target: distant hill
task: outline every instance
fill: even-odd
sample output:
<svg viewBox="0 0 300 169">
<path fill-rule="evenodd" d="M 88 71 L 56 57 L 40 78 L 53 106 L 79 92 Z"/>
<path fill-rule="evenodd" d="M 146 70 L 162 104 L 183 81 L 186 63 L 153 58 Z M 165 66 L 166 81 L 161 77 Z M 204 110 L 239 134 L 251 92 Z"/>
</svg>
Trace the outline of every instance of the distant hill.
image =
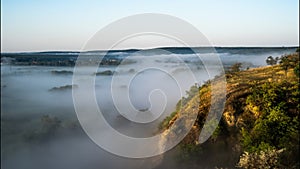
<svg viewBox="0 0 300 169">
<path fill-rule="evenodd" d="M 113 50 L 107 51 L 101 50 L 78 52 L 80 51 L 55 51 L 33 52 L 6 53 L 1 53 L 1 63 L 8 60 L 5 58 L 10 58 L 10 64 L 19 65 L 25 65 L 66 66 L 74 66 L 79 55 L 83 56 L 84 60 L 80 60 L 84 63 L 81 64 L 92 64 L 98 61 L 99 58 L 103 58 L 101 64 L 106 65 L 116 65 L 120 64 L 122 59 L 136 52 L 141 52 L 142 55 L 147 56 L 152 56 L 164 54 L 178 54 L 182 56 L 193 54 L 198 53 L 196 54 L 214 53 L 236 55 L 251 55 L 269 53 L 290 53 L 291 51 L 295 51 L 297 47 L 190 47 L 192 48 L 184 47 L 160 47 L 162 48 L 146 49 L 135 49 Z"/>
</svg>

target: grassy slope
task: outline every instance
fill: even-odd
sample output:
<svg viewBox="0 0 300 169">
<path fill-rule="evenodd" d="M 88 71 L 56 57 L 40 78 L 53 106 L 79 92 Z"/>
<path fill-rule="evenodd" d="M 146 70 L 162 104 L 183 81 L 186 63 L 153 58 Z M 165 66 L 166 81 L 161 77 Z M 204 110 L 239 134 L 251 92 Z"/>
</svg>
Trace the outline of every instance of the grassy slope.
<svg viewBox="0 0 300 169">
<path fill-rule="evenodd" d="M 168 124 L 164 126 L 165 141 L 169 141 L 182 136 L 177 131 L 184 129 L 191 124 L 190 120 L 193 116 L 197 116 L 197 120 L 193 125 L 188 135 L 184 137 L 179 146 L 177 146 L 181 154 L 191 155 L 199 149 L 211 149 L 208 151 L 213 152 L 213 149 L 224 149 L 227 153 L 227 155 L 220 155 L 220 159 L 226 157 L 223 161 L 219 159 L 219 163 L 214 163 L 218 166 L 223 165 L 225 160 L 231 166 L 236 165 L 238 159 L 243 150 L 241 143 L 241 133 L 240 135 L 241 128 L 249 126 L 249 123 L 254 123 L 256 119 L 258 119 L 261 113 L 258 108 L 252 105 L 248 105 L 246 102 L 247 97 L 252 94 L 254 88 L 256 88 L 268 82 L 279 84 L 285 81 L 296 84 L 298 83 L 298 79 L 295 75 L 293 69 L 289 69 L 286 73 L 280 65 L 270 66 L 255 68 L 225 75 L 227 83 L 226 87 L 227 91 L 226 102 L 222 118 L 218 128 L 208 141 L 200 145 L 198 143 L 198 137 L 210 107 L 211 92 L 210 91 L 210 85 L 205 85 L 200 88 L 198 93 L 181 108 L 174 116 L 163 123 Z M 193 156 L 194 160 L 200 158 L 198 153 L 196 158 Z"/>
</svg>

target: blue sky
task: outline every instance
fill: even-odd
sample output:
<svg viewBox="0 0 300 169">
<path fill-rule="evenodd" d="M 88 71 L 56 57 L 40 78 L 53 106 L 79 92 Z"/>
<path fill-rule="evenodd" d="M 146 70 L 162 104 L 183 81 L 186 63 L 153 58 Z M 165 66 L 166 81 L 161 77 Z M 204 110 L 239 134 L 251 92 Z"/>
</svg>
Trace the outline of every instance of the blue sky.
<svg viewBox="0 0 300 169">
<path fill-rule="evenodd" d="M 157 13 L 168 14 L 185 20 L 199 29 L 210 41 L 214 46 L 292 46 L 299 45 L 299 0 L 232 0 L 222 1 L 218 0 L 178 1 L 174 0 L 126 1 L 66 0 L 1 0 L 1 52 L 28 51 L 65 50 L 80 50 L 87 40 L 99 30 L 110 23 L 123 17 L 141 13 Z"/>
</svg>

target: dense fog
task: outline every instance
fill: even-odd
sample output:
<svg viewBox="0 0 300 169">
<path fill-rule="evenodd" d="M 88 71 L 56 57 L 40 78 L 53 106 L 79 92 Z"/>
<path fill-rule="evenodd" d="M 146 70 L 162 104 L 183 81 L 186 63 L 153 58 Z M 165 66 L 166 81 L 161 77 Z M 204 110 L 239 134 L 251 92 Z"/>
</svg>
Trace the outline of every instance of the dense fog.
<svg viewBox="0 0 300 169">
<path fill-rule="evenodd" d="M 74 67 L 36 66 L 30 66 L 12 65 L 8 63 L 1 65 L 1 131 L 2 135 L 1 156 L 2 169 L 41 169 L 73 169 L 126 168 L 130 169 L 139 168 L 153 168 L 158 167 L 165 154 L 156 157 L 144 159 L 133 159 L 120 157 L 105 151 L 95 144 L 83 131 L 78 121 L 72 100 L 72 90 L 80 90 L 84 88 L 73 80 Z M 200 85 L 221 72 L 220 68 L 216 67 L 213 60 L 205 68 L 202 62 L 193 54 L 175 54 L 143 55 L 143 52 L 138 52 L 127 58 L 136 61 L 128 64 L 100 66 L 95 72 L 89 71 L 89 67 L 82 66 L 77 68 L 90 73 L 81 76 L 83 81 L 87 78 L 95 78 L 94 88 L 99 108 L 110 125 L 123 134 L 134 137 L 148 137 L 157 132 L 159 123 L 167 116 L 175 110 L 176 104 L 180 98 L 185 96 L 185 92 L 196 83 Z M 243 63 L 243 68 L 254 67 L 266 65 L 265 59 L 271 55 L 276 57 L 292 51 L 283 50 L 274 52 L 267 51 L 256 54 L 243 53 L 233 54 L 228 52 L 220 53 L 221 60 L 225 68 L 237 62 Z M 148 112 L 147 117 L 143 115 L 139 118 L 129 113 L 134 112 Z M 146 121 L 139 123 L 130 121 L 133 117 L 137 120 L 146 119 Z M 170 165 L 175 163 L 175 159 L 168 158 Z M 209 54 L 199 54 L 209 60 Z M 87 97 L 83 90 L 82 97 Z M 209 76 L 206 68 L 210 68 Z"/>
</svg>

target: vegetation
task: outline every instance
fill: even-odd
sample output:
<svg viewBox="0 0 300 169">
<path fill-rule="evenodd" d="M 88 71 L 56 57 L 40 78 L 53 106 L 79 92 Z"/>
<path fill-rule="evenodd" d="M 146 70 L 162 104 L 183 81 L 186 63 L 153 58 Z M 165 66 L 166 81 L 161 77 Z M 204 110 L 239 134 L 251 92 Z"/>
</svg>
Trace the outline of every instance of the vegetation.
<svg viewBox="0 0 300 169">
<path fill-rule="evenodd" d="M 177 157 L 178 161 L 182 162 L 186 162 L 185 161 L 193 158 L 193 157 L 198 155 L 202 151 L 201 147 L 194 144 L 189 143 L 187 144 L 180 144 L 179 147 L 180 151 L 180 155 L 178 156 Z"/>
<path fill-rule="evenodd" d="M 38 125 L 39 127 L 30 131 L 30 130 L 25 132 L 23 136 L 24 137 L 24 141 L 28 143 L 42 143 L 54 138 L 60 134 L 61 135 L 66 135 L 67 131 L 75 131 L 75 130 L 79 131 L 80 127 L 79 123 L 75 120 L 67 121 L 64 122 L 57 117 L 48 115 L 42 115 L 44 116 L 40 117 Z"/>
<path fill-rule="evenodd" d="M 171 122 L 172 124 L 172 120 L 176 120 L 175 117 L 176 119 L 177 111 L 178 113 L 181 109 L 183 104 L 184 105 L 187 104 L 194 96 L 198 94 L 199 90 L 198 84 L 194 84 L 194 85 L 190 87 L 189 91 L 186 91 L 186 93 L 187 97 L 182 97 L 181 100 L 178 101 L 176 105 L 176 110 L 173 112 L 162 121 L 159 125 L 159 130 L 167 129 L 170 124 Z"/>
<path fill-rule="evenodd" d="M 217 129 L 208 141 L 203 144 L 197 144 L 198 138 L 210 107 L 211 94 L 209 81 L 200 87 L 193 87 L 188 93 L 188 97 L 181 99 L 182 109 L 176 110 L 164 125 L 164 128 L 169 128 L 173 125 L 178 125 L 182 123 L 176 122 L 186 118 L 185 113 L 198 113 L 197 120 L 191 130 L 178 147 L 181 158 L 188 161 L 193 160 L 194 164 L 198 162 L 197 158 L 205 158 L 205 154 L 210 153 L 217 147 L 216 161 L 221 149 L 227 150 L 226 155 L 230 157 L 224 161 L 224 156 L 220 157 L 222 166 L 232 168 L 236 167 L 243 168 L 300 168 L 299 157 L 300 159 L 299 150 L 299 99 L 300 95 L 299 86 L 299 53 L 292 54 L 283 56 L 279 59 L 274 58 L 270 56 L 266 61 L 272 66 L 251 69 L 243 71 L 241 69 L 241 64 L 237 63 L 230 67 L 227 73 L 227 96 L 225 108 L 222 118 Z M 201 103 L 196 112 L 194 107 L 196 98 L 200 99 Z M 168 137 L 176 136 L 172 131 L 168 131 Z M 280 61 L 278 66 L 277 61 Z"/>
<path fill-rule="evenodd" d="M 294 69 L 294 72 L 299 79 L 300 75 L 299 66 L 300 66 L 299 59 L 300 48 L 297 48 L 296 52 L 298 55 L 298 63 L 296 63 L 296 65 Z M 296 54 L 296 56 L 297 56 L 297 55 Z"/>
<path fill-rule="evenodd" d="M 241 71 L 242 63 L 238 63 L 240 62 L 233 64 L 229 69 L 227 72 L 228 73 L 235 73 Z"/>
<path fill-rule="evenodd" d="M 51 91 L 62 91 L 71 90 L 72 88 L 76 88 L 74 89 L 78 88 L 78 85 L 74 84 L 72 85 L 67 85 L 58 87 L 54 87 L 48 90 Z"/>
<path fill-rule="evenodd" d="M 298 79 L 295 78 L 290 81 L 285 80 L 277 82 L 268 82 L 253 88 L 252 94 L 247 97 L 246 103 L 252 107 L 256 107 L 256 111 L 259 116 L 254 122 L 254 125 L 249 127 L 249 130 L 242 128 L 241 132 L 243 145 L 244 150 L 255 154 L 251 154 L 257 157 L 259 153 L 269 151 L 270 149 L 274 150 L 273 153 L 282 150 L 280 151 L 286 150 L 282 154 L 278 163 L 285 166 L 292 167 L 299 165 L 298 159 L 299 155 L 299 96 L 300 96 Z M 285 55 L 281 57 L 280 66 L 285 72 L 286 79 L 289 70 L 295 70 L 295 67 L 299 65 L 299 59 L 297 54 L 293 54 L 289 55 Z M 270 163 L 270 168 L 277 168 L 272 165 Z M 294 71 L 295 75 L 299 76 L 296 71 Z M 289 158 L 289 163 L 284 162 Z"/>
<path fill-rule="evenodd" d="M 241 157 L 237 167 L 241 168 L 250 169 L 256 168 L 257 169 L 264 169 L 269 168 L 276 169 L 280 168 L 279 164 L 278 163 L 279 156 L 283 151 L 283 149 L 279 150 L 271 149 L 266 149 L 266 150 L 258 152 L 252 153 L 245 152 Z"/>
<path fill-rule="evenodd" d="M 43 142 L 50 138 L 54 136 L 62 126 L 62 124 L 60 120 L 56 117 L 50 117 L 49 115 L 45 115 L 40 118 L 41 128 L 34 131 L 32 131 L 24 135 L 26 141 L 31 142 Z"/>
<path fill-rule="evenodd" d="M 191 100 L 194 96 L 198 94 L 199 90 L 199 88 L 198 84 L 194 84 L 194 85 L 190 87 L 189 91 L 186 91 L 186 93 L 187 97 L 185 98 L 184 96 L 180 101 L 180 105 L 176 104 L 178 105 L 175 107 L 180 108 L 177 106 L 181 106 L 187 104 L 187 102 Z"/>
<path fill-rule="evenodd" d="M 275 59 L 271 56 L 270 56 L 266 59 L 266 63 L 269 65 L 276 65 L 279 59 L 277 56 Z"/>
<path fill-rule="evenodd" d="M 299 78 L 300 75 L 299 64 L 297 64 L 294 69 L 294 71 L 295 75 Z"/>
<path fill-rule="evenodd" d="M 299 70 L 299 53 L 293 53 L 295 54 L 285 55 L 280 58 L 280 64 L 281 68 L 285 71 L 285 75 L 287 76 L 287 72 L 290 68 L 297 69 L 297 66 Z"/>
<path fill-rule="evenodd" d="M 109 76 L 114 74 L 116 72 L 109 70 L 105 70 L 105 71 L 93 73 L 98 76 L 99 75 L 105 75 Z"/>
<path fill-rule="evenodd" d="M 266 83 L 258 87 L 253 90 L 253 94 L 247 97 L 247 104 L 249 105 L 256 106 L 259 113 L 259 117 L 255 121 L 253 127 L 251 125 L 250 130 L 243 129 L 241 130 L 243 147 L 245 151 L 257 153 L 261 151 L 266 151 L 271 148 L 276 150 L 283 149 L 286 151 L 284 155 L 287 155 L 291 157 L 285 157 L 290 159 L 294 157 L 299 157 L 299 120 L 298 122 L 299 114 L 299 88 L 298 83 L 293 82 L 291 83 L 285 81 L 281 83 Z M 295 158 L 294 161 L 298 161 Z M 294 148 L 298 147 L 298 149 Z"/>
<path fill-rule="evenodd" d="M 165 129 L 169 126 L 170 122 L 175 116 L 177 113 L 177 111 L 175 111 L 173 112 L 162 121 L 159 125 L 159 129 L 161 130 Z"/>
<path fill-rule="evenodd" d="M 73 73 L 73 71 L 61 70 L 55 70 L 51 71 L 52 74 L 63 75 L 72 75 Z"/>
</svg>

